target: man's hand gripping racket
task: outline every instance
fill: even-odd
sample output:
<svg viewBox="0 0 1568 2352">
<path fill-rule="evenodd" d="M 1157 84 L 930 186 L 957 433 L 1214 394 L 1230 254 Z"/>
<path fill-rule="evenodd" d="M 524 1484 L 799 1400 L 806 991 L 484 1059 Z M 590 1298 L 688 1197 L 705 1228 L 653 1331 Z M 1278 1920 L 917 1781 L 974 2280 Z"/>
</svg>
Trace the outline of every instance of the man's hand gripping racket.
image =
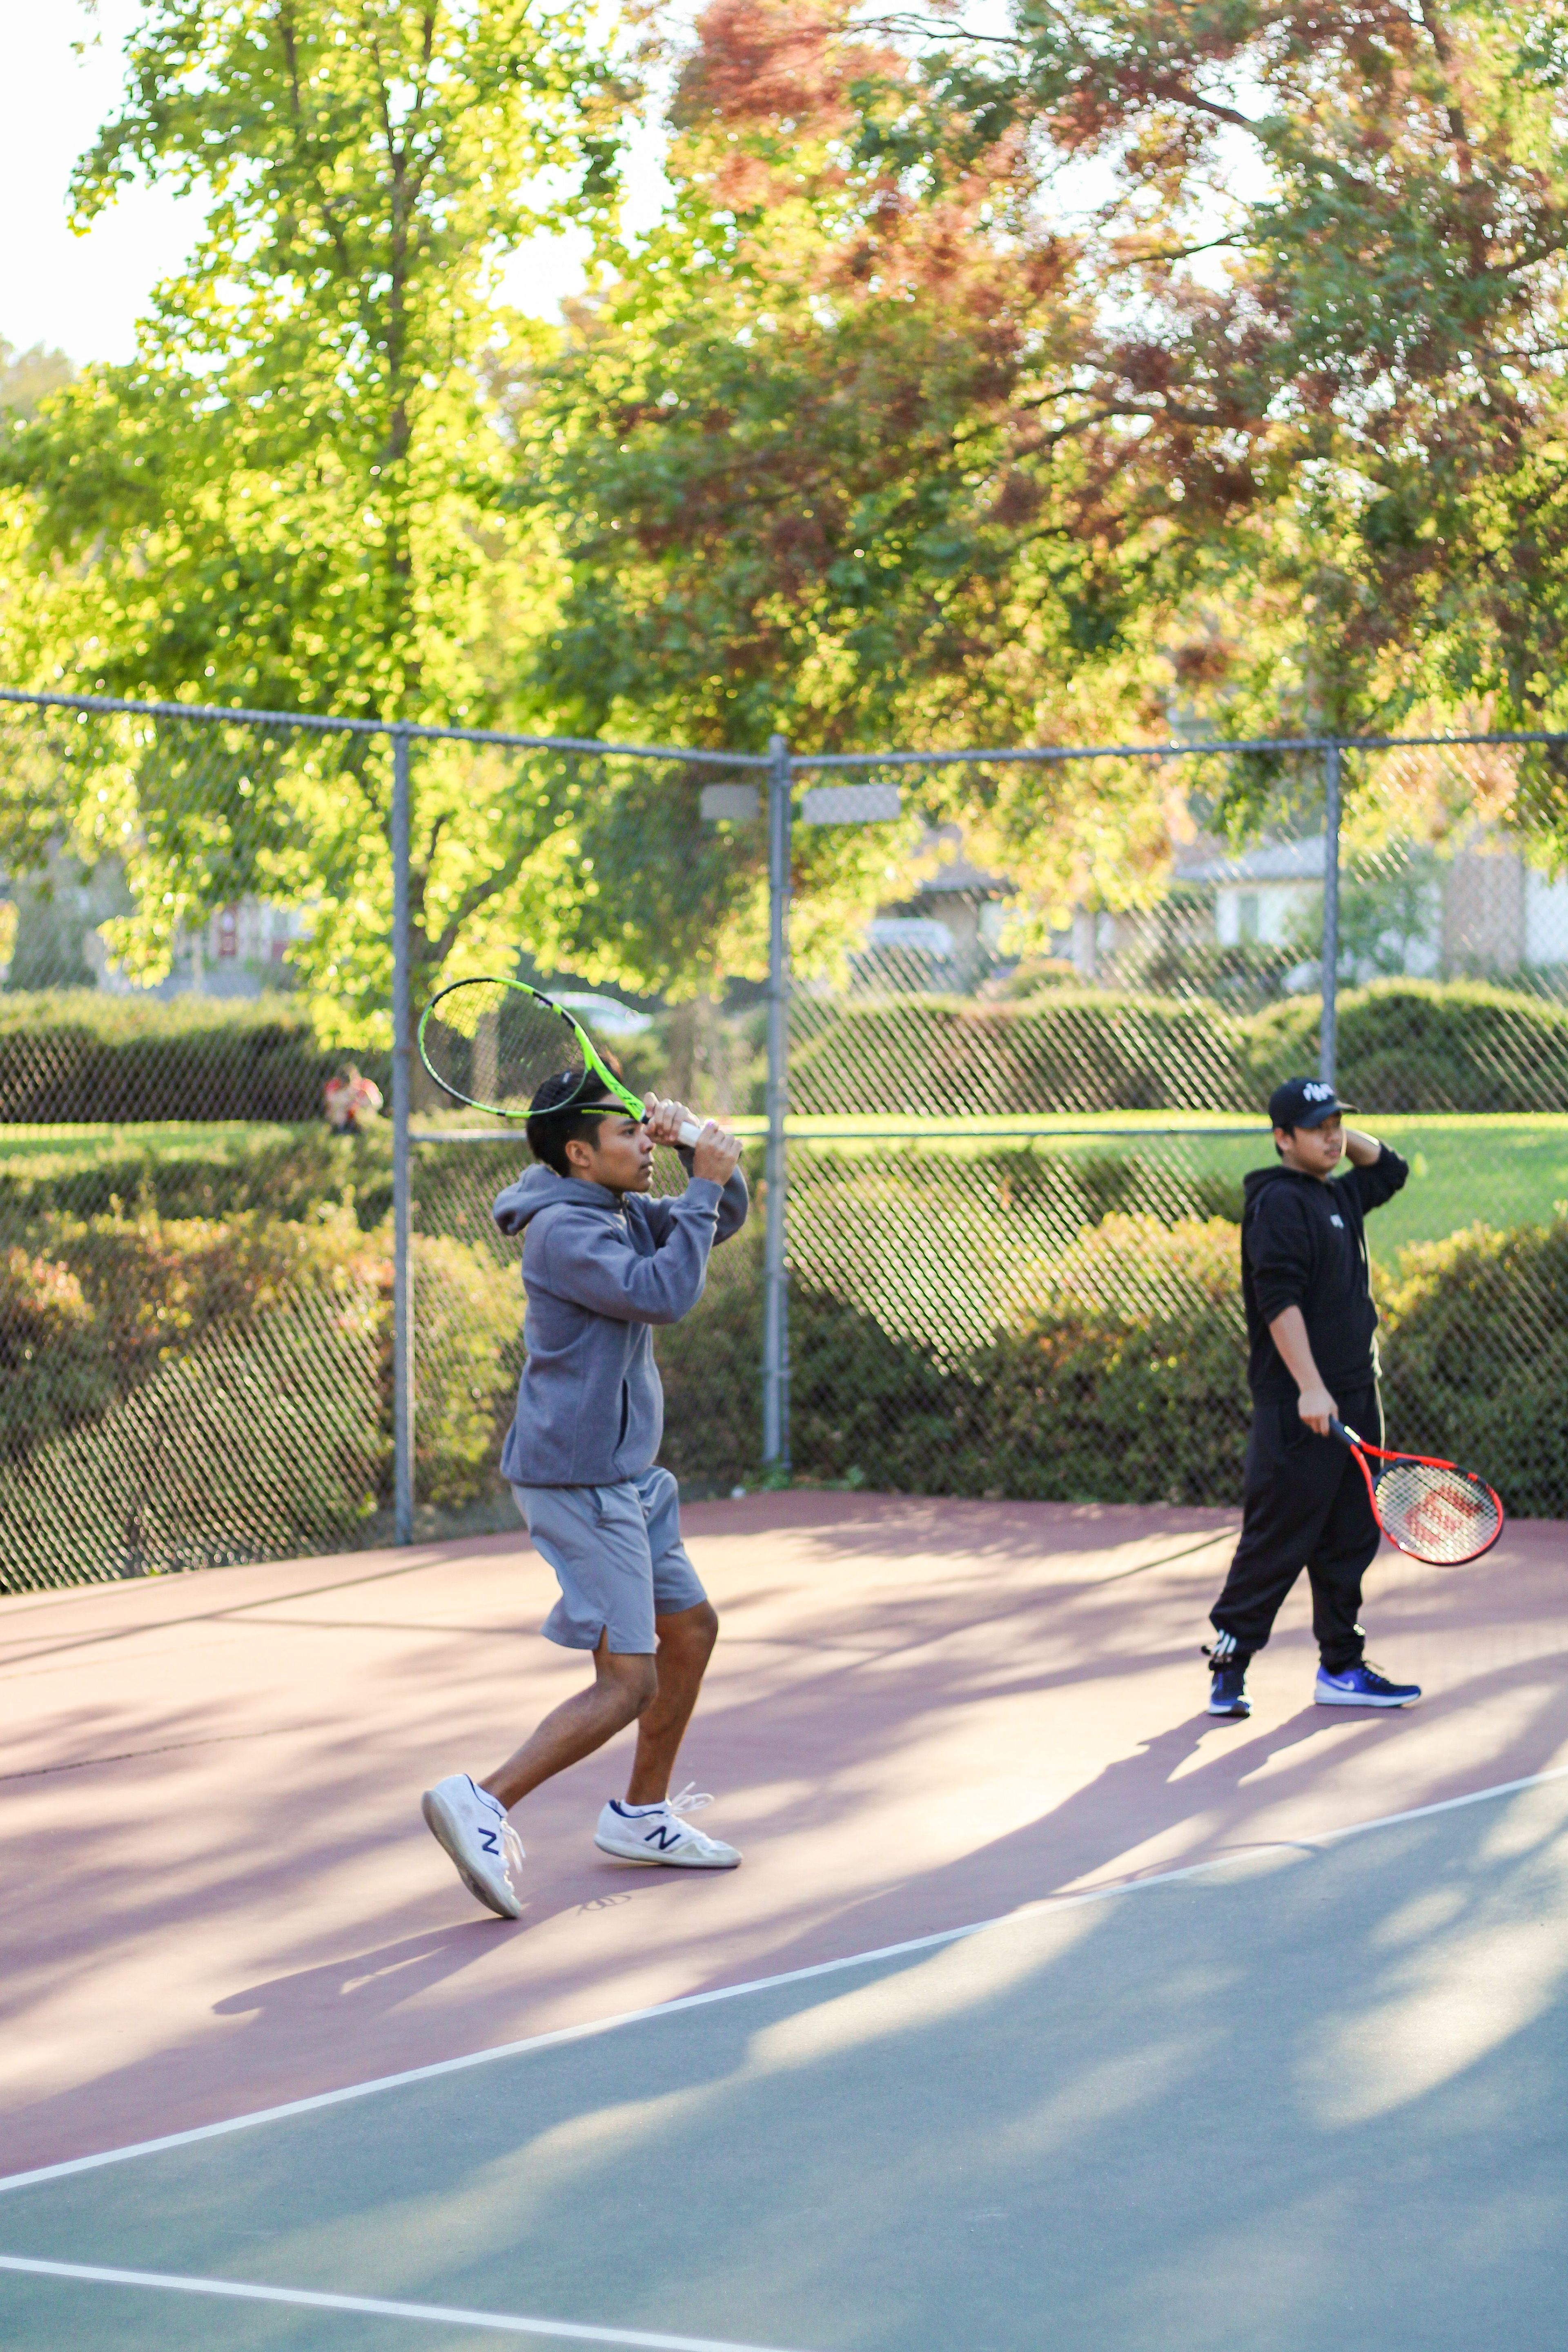
<svg viewBox="0 0 1568 2352">
<path fill-rule="evenodd" d="M 689 1148 L 697 1143 L 703 1129 L 689 1115 L 680 1119 L 675 1135 L 665 1134 L 670 1105 L 644 1103 L 607 1065 L 579 1022 L 542 992 L 517 981 L 481 977 L 450 983 L 436 993 L 420 1019 L 417 1042 L 421 1062 L 435 1082 L 455 1100 L 505 1118 L 524 1119 L 539 1086 L 554 1075 L 569 1073 L 597 1081 L 606 1096 L 639 1120 L 649 1117 L 658 1141 L 677 1140 Z"/>
<path fill-rule="evenodd" d="M 1489 1550 L 1501 1535 L 1505 1517 L 1499 1496 L 1484 1480 L 1450 1462 L 1390 1452 L 1362 1438 L 1336 1418 L 1330 1417 L 1329 1432 L 1351 1448 L 1365 1480 L 1373 1513 L 1383 1532 L 1399 1550 L 1430 1564 L 1458 1565 L 1472 1561 Z M 1383 1465 L 1373 1475 L 1373 1458 Z"/>
</svg>

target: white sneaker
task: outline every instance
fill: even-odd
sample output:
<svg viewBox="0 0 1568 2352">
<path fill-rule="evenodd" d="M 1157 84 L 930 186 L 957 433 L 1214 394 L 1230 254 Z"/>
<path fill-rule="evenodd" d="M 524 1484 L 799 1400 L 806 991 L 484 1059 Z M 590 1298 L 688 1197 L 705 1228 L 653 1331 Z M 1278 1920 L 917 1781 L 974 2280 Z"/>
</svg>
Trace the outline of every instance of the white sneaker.
<svg viewBox="0 0 1568 2352">
<path fill-rule="evenodd" d="M 521 1917 L 521 1906 L 510 1874 L 524 1860 L 523 1847 L 505 1811 L 489 1793 L 480 1790 L 467 1774 L 454 1774 L 441 1780 L 422 1797 L 422 1812 L 426 1824 L 452 1861 L 463 1883 L 476 1898 L 503 1918 Z"/>
<path fill-rule="evenodd" d="M 681 1792 L 653 1808 L 627 1812 L 616 1800 L 605 1802 L 599 1818 L 595 1842 L 599 1849 L 617 1858 L 642 1863 L 702 1869 L 727 1869 L 738 1866 L 742 1857 L 735 1848 L 700 1833 L 684 1816 L 712 1802 L 711 1795 L 697 1792 L 689 1782 Z"/>
</svg>

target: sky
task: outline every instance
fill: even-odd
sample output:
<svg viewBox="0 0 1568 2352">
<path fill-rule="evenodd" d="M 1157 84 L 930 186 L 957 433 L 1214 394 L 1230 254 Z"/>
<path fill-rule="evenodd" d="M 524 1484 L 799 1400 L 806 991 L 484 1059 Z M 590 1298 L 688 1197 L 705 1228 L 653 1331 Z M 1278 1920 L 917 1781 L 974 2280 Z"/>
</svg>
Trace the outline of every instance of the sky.
<svg viewBox="0 0 1568 2352">
<path fill-rule="evenodd" d="M 199 197 L 180 198 L 163 187 L 128 188 L 84 237 L 72 233 L 68 217 L 68 188 L 74 163 L 117 106 L 122 39 L 140 14 L 139 0 L 104 0 L 90 17 L 79 0 L 0 0 L 0 49 L 11 94 L 0 148 L 0 217 L 8 226 L 0 246 L 0 336 L 21 350 L 38 342 L 64 350 L 74 362 L 128 360 L 134 352 L 136 323 L 156 282 L 178 270 L 200 231 L 204 208 Z M 535 315 L 552 315 L 582 285 L 586 239 L 541 240 L 512 258 L 500 289 L 501 298 Z M 637 142 L 629 175 L 634 216 L 657 212 L 662 187 L 656 138 Z M 72 45 L 85 39 L 94 44 L 79 58 Z"/>
<path fill-rule="evenodd" d="M 0 53 L 6 60 L 11 96 L 0 152 L 0 214 L 8 230 L 0 246 L 0 335 L 21 349 L 38 341 L 65 350 L 74 361 L 128 358 L 133 349 L 135 320 L 156 280 L 178 268 L 201 225 L 201 207 L 156 188 L 130 190 L 85 238 L 72 235 L 67 218 L 67 191 L 72 166 L 114 107 L 120 83 L 120 36 L 138 11 L 125 0 L 104 0 L 95 24 L 75 0 L 0 0 Z M 71 47 L 98 29 L 102 43 L 79 59 Z"/>
</svg>

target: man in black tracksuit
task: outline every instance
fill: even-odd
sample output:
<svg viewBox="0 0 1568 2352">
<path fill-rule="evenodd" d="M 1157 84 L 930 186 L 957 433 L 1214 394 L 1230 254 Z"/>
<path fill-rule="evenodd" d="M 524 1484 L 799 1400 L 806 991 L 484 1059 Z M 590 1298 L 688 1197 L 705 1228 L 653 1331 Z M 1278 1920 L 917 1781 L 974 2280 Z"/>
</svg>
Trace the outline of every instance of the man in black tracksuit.
<svg viewBox="0 0 1568 2352">
<path fill-rule="evenodd" d="M 1342 1127 L 1343 1106 L 1324 1082 L 1294 1077 L 1275 1091 L 1268 1105 L 1279 1165 L 1247 1176 L 1240 1249 L 1254 1417 L 1244 1469 L 1244 1526 L 1224 1589 L 1212 1612 L 1210 1714 L 1243 1718 L 1251 1711 L 1245 1689 L 1247 1664 L 1268 1642 L 1276 1615 L 1304 1566 L 1310 1580 L 1321 1662 L 1313 1697 L 1318 1704 L 1383 1707 L 1410 1705 L 1421 1696 L 1418 1685 L 1394 1684 L 1365 1663 L 1358 1612 L 1363 1580 L 1381 1540 L 1363 1475 L 1349 1449 L 1328 1431 L 1331 1417 L 1381 1444 L 1382 1420 L 1363 1216 L 1402 1189 L 1409 1172 L 1405 1160 L 1373 1138 Z M 1352 1163 L 1345 1177 L 1330 1180 L 1346 1153 Z"/>
</svg>

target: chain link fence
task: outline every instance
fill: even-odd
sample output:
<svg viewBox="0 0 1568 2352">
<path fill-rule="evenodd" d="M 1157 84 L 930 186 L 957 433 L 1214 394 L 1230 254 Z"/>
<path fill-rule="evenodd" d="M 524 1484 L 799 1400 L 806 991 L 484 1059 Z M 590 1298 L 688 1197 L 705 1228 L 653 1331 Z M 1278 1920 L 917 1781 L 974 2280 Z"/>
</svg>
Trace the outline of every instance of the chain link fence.
<svg viewBox="0 0 1568 2352">
<path fill-rule="evenodd" d="M 392 1097 L 392 734 L 385 728 L 0 704 L 0 1590 L 386 1542 L 397 1531 L 395 1181 Z M 1010 864 L 984 761 L 933 784 L 915 770 L 869 819 L 797 773 L 790 1040 L 788 1450 L 794 1477 L 848 1486 L 1096 1500 L 1234 1499 L 1247 1427 L 1237 1243 L 1244 1175 L 1270 1157 L 1261 1106 L 1279 1077 L 1319 1066 L 1326 852 L 1321 758 L 1192 760 L 1164 863 L 1099 881 Z M 1517 1513 L 1568 1516 L 1568 889 L 1552 864 L 1557 749 L 1494 743 L 1345 752 L 1336 979 L 1340 1088 L 1412 1162 L 1410 1185 L 1372 1222 L 1389 1422 L 1398 1442 L 1476 1460 Z M 512 969 L 571 997 L 628 1079 L 742 1120 L 759 1213 L 716 1257 L 701 1307 L 658 1342 L 668 1402 L 666 1459 L 696 1494 L 781 1475 L 763 1449 L 769 829 L 762 764 L 429 735 L 410 744 L 409 986 L 416 1010 L 439 977 Z M 526 1155 L 521 1135 L 438 1100 L 415 1072 L 407 1183 L 414 1528 L 422 1535 L 512 1524 L 496 1466 L 521 1358 L 519 1248 L 496 1234 L 489 1203 Z"/>
<path fill-rule="evenodd" d="M 0 1591 L 151 1573 L 389 1541 L 396 1533 L 396 1240 L 392 1055 L 394 738 L 386 728 L 24 701 L 0 702 Z M 430 735 L 413 740 L 408 935 L 414 1002 L 461 970 L 559 973 L 629 1081 L 677 1085 L 700 1100 L 744 1098 L 761 1047 L 756 1027 L 670 998 L 693 964 L 740 967 L 763 954 L 763 831 L 741 767 Z M 416 1069 L 411 1234 L 416 1503 L 422 1530 L 497 1522 L 496 1458 L 519 1368 L 521 1304 L 516 1262 L 495 1236 L 488 1200 L 523 1154 L 517 1131 L 447 1104 Z M 710 1430 L 703 1460 L 756 1452 L 752 1430 L 731 1444 Z M 603 996 L 606 971 L 644 981 Z M 715 1385 L 698 1366 L 693 1400 Z"/>
<path fill-rule="evenodd" d="M 379 1130 L 330 1134 L 322 1115 L 324 1088 L 347 1058 L 312 1005 L 297 950 L 341 917 L 340 894 L 386 893 L 375 850 L 386 747 L 363 732 L 157 712 L 0 704 L 0 1590 L 149 1573 L 353 1545 L 378 1526 L 387 1470 L 389 1150 Z M 385 1022 L 362 1057 L 370 1084 L 386 1084 Z"/>
<path fill-rule="evenodd" d="M 1170 862 L 1152 891 L 1085 892 L 1055 920 L 1021 920 L 1014 876 L 976 871 L 962 835 L 906 776 L 901 824 L 918 829 L 906 892 L 886 906 L 836 971 L 803 974 L 792 1003 L 790 1230 L 794 1465 L 797 1475 L 876 1486 L 1089 1500 L 1210 1501 L 1237 1496 L 1247 1416 L 1237 1244 L 1245 1173 L 1271 1160 L 1264 1106 L 1282 1077 L 1321 1068 L 1325 875 L 1338 876 L 1335 1073 L 1342 1093 L 1412 1164 L 1407 1188 L 1370 1222 L 1389 1424 L 1397 1444 L 1486 1463 L 1516 1514 L 1568 1514 L 1568 893 L 1553 832 L 1560 746 L 1415 745 L 1344 754 L 1347 819 L 1335 859 L 1327 850 L 1321 758 L 1193 762 Z"/>
</svg>

